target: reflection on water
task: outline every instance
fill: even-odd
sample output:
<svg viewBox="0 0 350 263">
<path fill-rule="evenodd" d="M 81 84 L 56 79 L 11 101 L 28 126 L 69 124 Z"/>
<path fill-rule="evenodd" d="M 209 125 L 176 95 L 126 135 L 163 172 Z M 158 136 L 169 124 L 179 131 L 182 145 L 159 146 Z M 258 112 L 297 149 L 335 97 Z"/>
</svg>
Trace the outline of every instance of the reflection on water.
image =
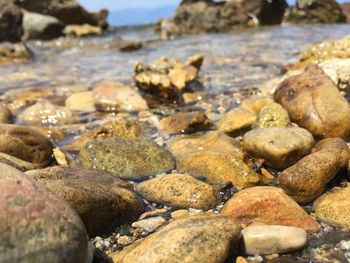
<svg viewBox="0 0 350 263">
<path fill-rule="evenodd" d="M 330 38 L 339 38 L 350 34 L 350 25 L 328 25 L 324 26 L 287 26 L 250 29 L 229 34 L 217 34 L 182 37 L 172 41 L 149 41 L 142 50 L 132 53 L 120 53 L 115 47 L 116 39 L 121 36 L 128 40 L 146 41 L 157 39 L 150 28 L 137 31 L 115 31 L 102 38 L 97 38 L 69 40 L 64 39 L 48 42 L 30 42 L 29 45 L 37 56 L 33 63 L 1 66 L 0 75 L 0 89 L 27 87 L 45 87 L 72 84 L 78 84 L 91 85 L 97 81 L 104 79 L 114 79 L 126 82 L 132 82 L 133 70 L 135 64 L 139 61 L 144 61 L 148 63 L 162 56 L 184 59 L 196 53 L 204 54 L 205 62 L 201 74 L 207 89 L 213 93 L 229 90 L 236 90 L 254 87 L 265 81 L 281 74 L 284 65 L 297 59 L 299 52 L 312 43 Z"/>
</svg>

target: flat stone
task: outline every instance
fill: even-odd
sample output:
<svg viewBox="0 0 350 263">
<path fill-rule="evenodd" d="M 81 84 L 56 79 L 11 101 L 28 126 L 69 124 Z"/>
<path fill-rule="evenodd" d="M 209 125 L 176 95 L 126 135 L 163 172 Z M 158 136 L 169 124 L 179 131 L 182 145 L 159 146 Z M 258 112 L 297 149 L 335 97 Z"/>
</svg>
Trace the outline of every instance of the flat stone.
<svg viewBox="0 0 350 263">
<path fill-rule="evenodd" d="M 69 205 L 57 196 L 48 191 L 45 187 L 28 176 L 13 168 L 4 164 L 0 163 L 0 169 L 1 173 L 0 180 L 0 254 L 1 262 L 7 263 L 14 262 L 51 262 L 55 263 L 66 262 L 85 262 L 88 258 L 88 249 L 87 234 L 85 228 L 78 215 L 69 206 Z"/>
<path fill-rule="evenodd" d="M 144 198 L 149 201 L 173 207 L 180 208 L 208 209 L 217 205 L 219 201 L 219 195 L 215 188 L 188 175 L 182 174 L 172 174 L 159 177 L 143 182 L 136 186 L 136 191 Z"/>
<path fill-rule="evenodd" d="M 125 178 L 133 180 L 140 180 L 155 175 L 168 172 L 175 168 L 175 161 L 171 153 L 164 149 L 154 142 L 140 139 L 135 139 L 119 138 L 118 137 L 96 141 L 92 141 L 86 144 L 82 149 L 80 153 L 80 161 L 83 167 L 107 171 L 116 177 Z"/>
<path fill-rule="evenodd" d="M 314 143 L 313 136 L 307 130 L 300 128 L 261 128 L 248 131 L 243 138 L 243 148 L 251 155 L 255 157 L 264 159 L 269 166 L 279 169 L 284 169 L 294 164 L 302 158 L 310 153 Z"/>
<path fill-rule="evenodd" d="M 214 263 L 223 263 L 226 259 L 232 246 L 238 243 L 240 236 L 240 226 L 233 220 L 211 213 L 193 216 L 187 216 L 176 219 L 153 234 L 141 241 L 135 243 L 121 251 L 111 255 L 114 263 L 138 263 L 145 262 L 150 263 L 171 262 L 176 263 L 191 262 Z"/>
<path fill-rule="evenodd" d="M 307 235 L 306 231 L 300 228 L 283 226 L 273 225 L 268 225 L 266 226 L 255 226 L 249 227 L 243 230 L 242 231 L 243 240 L 242 240 L 245 253 L 249 255 L 253 255 L 257 254 L 262 255 L 279 254 L 292 252 L 297 251 L 302 249 L 306 246 L 307 240 Z"/>
<path fill-rule="evenodd" d="M 227 201 L 220 213 L 239 221 L 244 224 L 247 225 L 257 221 L 272 225 L 281 225 L 301 228 L 309 232 L 317 232 L 321 226 L 313 219 L 290 197 L 280 188 L 264 186 L 258 186 L 242 190 Z"/>
<path fill-rule="evenodd" d="M 167 222 L 163 217 L 157 216 L 159 217 L 153 217 L 134 222 L 132 225 L 132 227 L 137 228 L 139 228 L 148 232 L 153 232 L 158 228 L 167 223 Z"/>
</svg>

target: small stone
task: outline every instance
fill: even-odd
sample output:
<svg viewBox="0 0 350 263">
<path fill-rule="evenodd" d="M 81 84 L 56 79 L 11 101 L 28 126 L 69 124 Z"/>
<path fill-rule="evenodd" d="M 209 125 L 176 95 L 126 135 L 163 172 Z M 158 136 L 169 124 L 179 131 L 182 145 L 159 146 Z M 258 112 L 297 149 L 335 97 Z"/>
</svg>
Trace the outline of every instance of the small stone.
<svg viewBox="0 0 350 263">
<path fill-rule="evenodd" d="M 36 167 L 45 167 L 49 162 L 52 158 L 53 145 L 46 137 L 39 132 L 32 128 L 21 126 L 9 124 L 0 124 L 0 152 L 7 154 L 22 160 L 30 163 Z"/>
<path fill-rule="evenodd" d="M 248 263 L 248 261 L 244 258 L 240 256 L 238 258 L 237 256 L 236 263 Z"/>
<path fill-rule="evenodd" d="M 168 117 L 164 118 L 160 121 L 160 128 L 161 132 L 165 135 L 169 135 L 179 133 L 188 133 L 196 131 L 205 130 L 209 128 L 211 124 L 210 121 L 204 112 L 183 112 L 181 113 L 177 113 Z"/>
<path fill-rule="evenodd" d="M 252 170 L 241 158 L 234 155 L 221 152 L 209 151 L 198 151 L 176 156 L 177 166 L 178 170 L 185 172 L 194 177 L 204 177 L 208 182 L 213 184 L 230 182 L 237 188 L 244 188 L 254 186 L 258 184 L 260 180 L 259 175 Z"/>
<path fill-rule="evenodd" d="M 268 105 L 261 109 L 254 124 L 253 123 L 253 128 L 269 128 L 274 127 L 283 128 L 287 127 L 290 123 L 290 121 L 288 113 L 281 105 L 276 103 L 273 103 Z"/>
<path fill-rule="evenodd" d="M 171 217 L 174 219 L 185 216 L 189 214 L 189 211 L 184 209 L 179 209 L 181 210 L 177 210 L 171 213 Z"/>
<path fill-rule="evenodd" d="M 119 138 L 118 137 L 96 141 L 92 141 L 86 144 L 82 149 L 80 153 L 80 161 L 83 167 L 107 171 L 116 177 L 125 178 L 133 180 L 140 180 L 155 175 L 168 172 L 175 168 L 175 161 L 171 153 L 161 147 L 154 142 L 138 139 Z"/>
<path fill-rule="evenodd" d="M 225 261 L 228 256 L 230 250 L 233 245 L 238 243 L 240 236 L 240 227 L 235 221 L 212 213 L 189 216 L 179 218 L 171 222 L 153 234 L 141 241 L 137 242 L 121 251 L 111 255 L 114 263 L 130 263 L 153 262 L 190 262 L 213 263 L 221 263 Z"/>
<path fill-rule="evenodd" d="M 72 158 L 69 157 L 67 153 L 65 153 L 58 147 L 57 147 L 53 149 L 53 156 L 58 164 L 61 166 L 65 167 L 69 167 L 71 162 L 73 161 Z"/>
<path fill-rule="evenodd" d="M 269 225 L 265 226 L 250 226 L 242 231 L 243 241 L 242 240 L 245 253 L 249 255 L 256 255 L 254 254 L 265 255 L 287 253 L 297 251 L 302 249 L 306 246 L 307 240 L 307 234 L 304 230 L 300 228 L 283 226 L 273 225 Z"/>
<path fill-rule="evenodd" d="M 119 82 L 113 81 L 103 81 L 96 85 L 93 91 L 95 99 L 95 104 L 98 109 L 109 112 L 137 112 L 147 110 L 148 106 L 145 100 L 133 89 Z"/>
<path fill-rule="evenodd" d="M 314 142 L 313 136 L 306 130 L 301 128 L 258 128 L 260 129 L 255 129 L 246 133 L 243 138 L 243 148 L 251 155 L 255 157 L 264 159 L 269 166 L 278 169 L 283 169 L 292 165 L 311 152 Z"/>
<path fill-rule="evenodd" d="M 250 224 L 257 221 L 272 225 L 278 225 L 291 226 L 301 228 L 309 232 L 317 232 L 321 226 L 313 219 L 291 198 L 280 188 L 264 186 L 259 186 L 257 187 L 248 188 L 239 192 L 230 199 L 227 202 L 221 211 L 221 214 L 237 220 L 246 225 Z"/>
<path fill-rule="evenodd" d="M 159 217 L 153 217 L 146 219 L 141 220 L 133 223 L 132 226 L 132 227 L 136 228 L 140 228 L 150 233 L 151 232 L 153 232 L 158 228 L 163 225 L 167 223 L 167 222 L 163 217 L 157 216 Z"/>
<path fill-rule="evenodd" d="M 139 220 L 145 219 L 146 218 L 155 216 L 163 214 L 167 212 L 168 210 L 165 208 L 160 208 L 162 209 L 157 209 L 145 212 L 139 217 Z"/>
<path fill-rule="evenodd" d="M 141 196 L 149 201 L 178 208 L 193 208 L 206 210 L 217 205 L 219 201 L 219 194 L 212 186 L 198 180 L 188 175 L 182 174 L 171 174 L 157 178 L 156 178 L 143 182 L 136 186 L 136 190 Z"/>
<path fill-rule="evenodd" d="M 66 106 L 69 110 L 81 112 L 88 113 L 96 111 L 96 109 L 94 103 L 94 97 L 93 92 L 89 91 L 85 91 L 87 92 L 83 92 L 72 94 L 66 101 Z"/>
<path fill-rule="evenodd" d="M 77 116 L 71 111 L 68 108 L 52 104 L 53 103 L 42 101 L 44 102 L 38 102 L 32 106 L 29 107 L 25 110 L 19 115 L 17 117 L 17 123 L 21 124 L 37 126 L 59 126 L 69 124 L 73 124 L 79 121 L 78 120 Z"/>
</svg>

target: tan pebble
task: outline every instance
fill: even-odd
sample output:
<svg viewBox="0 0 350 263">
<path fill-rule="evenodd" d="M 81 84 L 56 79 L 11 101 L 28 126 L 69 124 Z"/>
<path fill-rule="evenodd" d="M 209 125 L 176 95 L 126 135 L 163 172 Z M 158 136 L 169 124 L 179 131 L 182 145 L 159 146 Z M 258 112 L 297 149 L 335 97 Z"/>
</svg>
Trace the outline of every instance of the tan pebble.
<svg viewBox="0 0 350 263">
<path fill-rule="evenodd" d="M 171 217 L 175 219 L 176 218 L 177 218 L 187 215 L 189 213 L 188 210 L 184 209 L 180 209 L 182 210 L 177 210 L 171 213 Z"/>
<path fill-rule="evenodd" d="M 142 214 L 139 219 L 141 220 L 147 217 L 152 216 L 159 215 L 163 213 L 167 212 L 167 209 L 163 208 L 162 209 L 158 209 L 150 211 L 148 211 Z"/>
<path fill-rule="evenodd" d="M 248 263 L 248 261 L 244 258 L 240 256 L 238 258 L 237 256 L 236 263 Z"/>
</svg>

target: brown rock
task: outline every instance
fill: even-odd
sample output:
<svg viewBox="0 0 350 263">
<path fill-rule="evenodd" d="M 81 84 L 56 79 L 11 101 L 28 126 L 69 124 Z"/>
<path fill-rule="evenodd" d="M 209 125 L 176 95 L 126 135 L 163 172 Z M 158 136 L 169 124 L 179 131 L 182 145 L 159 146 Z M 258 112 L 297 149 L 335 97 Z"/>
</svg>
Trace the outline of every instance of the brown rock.
<svg viewBox="0 0 350 263">
<path fill-rule="evenodd" d="M 177 165 L 177 169 L 196 177 L 205 177 L 208 182 L 215 184 L 220 184 L 230 182 L 237 188 L 242 188 L 254 186 L 258 184 L 260 180 L 259 175 L 252 170 L 240 157 L 221 152 L 207 151 L 198 151 L 176 156 Z"/>
<path fill-rule="evenodd" d="M 148 109 L 148 106 L 145 100 L 133 89 L 121 83 L 114 81 L 104 81 L 97 84 L 94 89 L 95 103 L 98 108 L 104 111 L 111 112 L 137 112 Z"/>
<path fill-rule="evenodd" d="M 5 104 L 0 103 L 0 123 L 10 123 L 11 121 L 12 116 L 11 112 Z"/>
<path fill-rule="evenodd" d="M 1 262 L 51 262 L 55 263 L 64 262 L 85 262 L 87 259 L 87 252 L 88 246 L 85 228 L 78 215 L 70 208 L 68 204 L 52 193 L 39 183 L 32 179 L 28 176 L 9 166 L 0 163 L 1 174 L 0 179 L 0 254 Z"/>
<path fill-rule="evenodd" d="M 335 188 L 319 197 L 314 203 L 315 212 L 318 217 L 323 221 L 333 226 L 344 228 L 350 228 L 350 214 L 349 210 L 350 204 L 350 185 L 344 188 Z"/>
<path fill-rule="evenodd" d="M 66 103 L 65 103 L 67 108 L 72 111 L 85 112 L 92 112 L 96 111 L 94 104 L 95 103 L 94 98 L 93 92 L 89 91 L 84 91 L 86 92 L 81 92 L 72 94 L 71 96 L 67 98 Z"/>
<path fill-rule="evenodd" d="M 320 195 L 325 190 L 326 184 L 332 180 L 342 168 L 346 168 L 348 165 L 350 152 L 346 142 L 339 138 L 330 138 L 323 140 L 316 145 L 313 151 L 313 153 L 305 157 L 294 165 L 283 171 L 279 178 L 280 185 L 286 192 L 289 195 L 295 200 L 300 203 L 306 203 L 312 201 Z"/>
<path fill-rule="evenodd" d="M 282 106 L 276 103 L 273 103 L 268 105 L 261 109 L 254 124 L 253 123 L 253 128 L 269 128 L 273 127 L 284 128 L 289 126 L 290 125 L 290 121 L 288 113 Z"/>
<path fill-rule="evenodd" d="M 238 243 L 240 235 L 240 227 L 236 222 L 227 218 L 213 214 L 201 214 L 203 215 L 181 217 L 175 220 L 140 242 L 135 243 L 122 251 L 111 256 L 114 263 L 159 263 L 163 262 L 184 263 L 196 262 L 209 263 L 223 263 L 226 259 L 233 245 Z"/>
<path fill-rule="evenodd" d="M 199 133 L 188 136 L 177 136 L 175 139 L 168 141 L 168 146 L 170 150 L 174 156 L 181 155 L 187 153 L 201 151 L 205 150 L 208 151 L 216 151 L 235 155 L 243 158 L 244 154 L 241 148 L 239 141 L 233 138 L 228 136 L 224 133 L 217 131 L 210 131 L 203 134 Z"/>
<path fill-rule="evenodd" d="M 85 225 L 90 236 L 106 232 L 121 224 L 127 223 L 137 219 L 143 211 L 143 206 L 140 200 L 132 190 L 132 185 L 127 182 L 120 179 L 114 178 L 105 173 L 92 170 L 86 170 L 78 168 L 70 168 L 57 166 L 48 168 L 41 170 L 35 170 L 26 172 L 26 174 L 39 181 L 52 192 L 58 195 L 64 200 L 79 214 Z"/>
<path fill-rule="evenodd" d="M 314 140 L 311 134 L 307 130 L 300 128 L 261 128 L 259 129 L 255 129 L 246 133 L 243 138 L 243 148 L 251 155 L 255 157 L 264 159 L 268 165 L 274 168 L 281 169 L 288 167 L 294 164 L 303 157 L 311 152 L 311 150 L 314 144 Z"/>
<path fill-rule="evenodd" d="M 204 112 L 181 112 L 162 119 L 160 122 L 160 129 L 163 134 L 167 135 L 179 133 L 188 133 L 201 130 L 202 129 L 208 129 L 211 125 L 210 121 Z"/>
<path fill-rule="evenodd" d="M 22 25 L 23 15 L 20 8 L 13 4 L 13 1 L 1 1 L 0 6 L 0 42 L 8 41 L 13 42 L 19 42 L 23 33 Z M 1 60 L 1 54 L 0 56 L 0 62 Z"/>
<path fill-rule="evenodd" d="M 315 136 L 319 138 L 337 137 L 346 138 L 350 137 L 350 123 L 348 119 L 350 115 L 350 105 L 340 93 L 332 80 L 324 73 L 322 69 L 317 66 L 311 65 L 300 75 L 290 77 L 281 83 L 275 93 L 275 98 L 288 112 L 292 120 L 302 127 L 310 131 Z"/>
<path fill-rule="evenodd" d="M 171 174 L 146 181 L 137 185 L 136 190 L 142 197 L 149 201 L 177 208 L 192 208 L 205 210 L 213 207 L 217 205 L 219 201 L 219 195 L 215 188 L 188 175 L 182 174 Z"/>
<path fill-rule="evenodd" d="M 52 157 L 52 153 L 53 147 L 50 141 L 44 136 L 39 132 L 34 129 L 27 127 L 20 126 L 8 124 L 0 124 L 0 152 L 10 155 L 25 161 L 31 163 L 36 167 L 43 167 L 48 164 Z"/>
<path fill-rule="evenodd" d="M 1 43 L 0 46 L 0 63 L 19 63 L 26 62 L 32 59 L 33 54 L 30 50 L 25 44 L 21 43 L 14 44 L 6 43 Z"/>
<path fill-rule="evenodd" d="M 35 169 L 35 167 L 34 165 L 30 163 L 17 158 L 7 154 L 3 153 L 0 152 L 0 163 L 3 163 L 15 168 L 18 170 L 23 172 L 26 171 Z"/>
<path fill-rule="evenodd" d="M 260 221 L 272 225 L 279 225 L 292 226 L 302 228 L 309 232 L 316 232 L 320 227 L 317 222 L 313 219 L 291 198 L 281 189 L 273 187 L 260 186 L 246 189 L 239 192 L 235 195 L 226 203 L 221 212 L 224 215 L 240 221 L 243 224 L 248 225 L 256 221 Z"/>
<path fill-rule="evenodd" d="M 139 121 L 133 120 L 114 120 L 101 125 L 85 133 L 81 136 L 65 147 L 65 149 L 70 150 L 79 150 L 88 142 L 92 140 L 103 140 L 109 138 L 116 137 L 120 137 L 132 139 L 135 139 L 141 136 L 142 132 L 142 125 Z"/>
</svg>

